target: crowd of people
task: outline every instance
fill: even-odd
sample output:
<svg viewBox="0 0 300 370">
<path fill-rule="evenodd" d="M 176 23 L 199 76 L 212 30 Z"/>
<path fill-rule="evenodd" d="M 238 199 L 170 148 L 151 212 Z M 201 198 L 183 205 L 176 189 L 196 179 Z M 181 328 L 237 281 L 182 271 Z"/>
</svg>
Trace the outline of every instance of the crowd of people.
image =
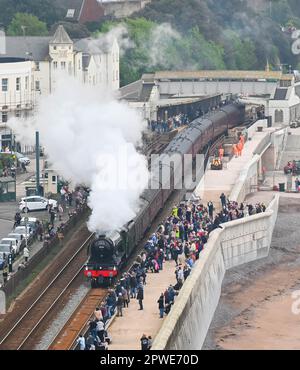
<svg viewBox="0 0 300 370">
<path fill-rule="evenodd" d="M 173 207 L 171 215 L 160 224 L 156 232 L 152 234 L 144 246 L 144 250 L 137 258 L 130 272 L 124 273 L 114 289 L 109 289 L 106 299 L 102 306 L 95 311 L 95 318 L 90 322 L 89 339 L 89 344 L 85 340 L 85 345 L 80 345 L 80 349 L 106 349 L 111 340 L 106 330 L 107 321 L 115 314 L 119 317 L 123 317 L 132 300 L 137 299 L 139 310 L 143 310 L 144 288 L 147 283 L 147 273 L 159 274 L 163 269 L 165 261 L 174 261 L 176 283 L 174 285 L 170 284 L 160 295 L 157 300 L 159 317 L 164 318 L 171 310 L 177 296 L 185 281 L 190 274 L 201 252 L 205 247 L 211 232 L 217 228 L 222 228 L 221 224 L 234 220 L 266 211 L 265 203 L 250 204 L 233 202 L 228 200 L 223 192 L 220 196 L 220 211 L 217 212 L 212 201 L 206 205 L 194 202 L 183 202 Z M 144 334 L 140 339 L 141 350 L 150 350 L 152 343 L 152 338 Z M 85 339 L 78 337 L 78 343 L 82 343 Z"/>
<path fill-rule="evenodd" d="M 152 131 L 153 132 L 162 133 L 166 133 L 178 128 L 182 126 L 188 125 L 190 121 L 187 115 L 182 113 L 180 113 L 174 116 L 170 117 L 169 116 L 166 120 L 158 118 L 157 120 L 148 120 L 148 129 Z"/>
</svg>

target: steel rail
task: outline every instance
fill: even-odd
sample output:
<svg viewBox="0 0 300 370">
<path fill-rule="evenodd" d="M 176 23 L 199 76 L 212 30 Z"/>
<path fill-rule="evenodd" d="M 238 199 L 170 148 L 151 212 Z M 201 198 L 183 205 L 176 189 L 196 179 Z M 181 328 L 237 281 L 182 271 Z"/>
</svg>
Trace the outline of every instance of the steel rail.
<svg viewBox="0 0 300 370">
<path fill-rule="evenodd" d="M 94 235 L 94 233 L 92 233 L 81 246 L 73 255 L 68 261 L 65 265 L 57 274 L 44 290 L 42 292 L 39 296 L 26 311 L 9 331 L 1 341 L 0 343 L 0 347 L 20 325 L 22 322 L 41 300 L 58 279 L 60 278 L 66 269 L 70 266 L 73 261 L 82 250 L 87 245 Z M 41 323 L 44 319 L 47 314 L 51 311 L 57 302 L 65 292 L 81 271 L 83 266 L 82 265 L 72 280 L 68 282 L 67 286 L 63 290 L 55 300 L 46 311 L 42 317 L 38 321 L 34 327 L 18 347 L 17 349 L 22 348 L 28 339 L 34 331 Z"/>
</svg>

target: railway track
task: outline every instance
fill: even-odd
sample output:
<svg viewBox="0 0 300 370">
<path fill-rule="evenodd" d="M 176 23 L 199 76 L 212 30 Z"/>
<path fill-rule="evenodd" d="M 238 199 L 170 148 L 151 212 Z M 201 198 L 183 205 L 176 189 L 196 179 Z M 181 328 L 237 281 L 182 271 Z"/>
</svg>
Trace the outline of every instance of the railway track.
<svg viewBox="0 0 300 370">
<path fill-rule="evenodd" d="M 99 289 L 90 289 L 87 295 L 77 307 L 71 317 L 57 336 L 49 347 L 48 350 L 69 350 L 73 349 L 76 345 L 76 340 L 79 334 L 85 332 L 88 321 L 93 318 L 93 313 L 96 307 L 99 306 L 106 296 L 107 294 L 107 289 L 97 288 Z"/>
<path fill-rule="evenodd" d="M 86 247 L 95 234 L 91 233 L 87 238 L 71 256 L 55 276 L 41 292 L 39 296 L 35 300 L 19 318 L 0 340 L 0 349 L 7 350 L 33 349 L 39 333 L 39 328 L 48 321 L 49 315 L 52 311 L 59 309 L 59 304 L 67 291 L 75 281 L 77 277 L 81 275 L 82 269 L 87 259 Z"/>
</svg>

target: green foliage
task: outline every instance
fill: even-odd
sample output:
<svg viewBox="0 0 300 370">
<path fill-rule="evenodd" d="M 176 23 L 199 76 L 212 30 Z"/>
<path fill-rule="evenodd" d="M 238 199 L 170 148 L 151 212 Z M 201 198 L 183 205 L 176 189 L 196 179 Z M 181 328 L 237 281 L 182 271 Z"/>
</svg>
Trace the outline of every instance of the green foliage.
<svg viewBox="0 0 300 370">
<path fill-rule="evenodd" d="M 22 13 L 16 13 L 12 21 L 8 27 L 7 34 L 11 36 L 19 36 L 25 34 L 28 36 L 44 36 L 48 34 L 46 23 L 41 21 L 35 16 L 30 14 Z"/>
<path fill-rule="evenodd" d="M 54 5 L 52 0 L 0 0 L 0 21 L 6 28 L 10 24 L 13 18 L 16 13 L 25 13 L 32 14 L 38 17 L 39 19 L 47 24 L 47 26 L 50 26 L 57 21 L 63 19 L 65 14 L 63 9 Z"/>
</svg>

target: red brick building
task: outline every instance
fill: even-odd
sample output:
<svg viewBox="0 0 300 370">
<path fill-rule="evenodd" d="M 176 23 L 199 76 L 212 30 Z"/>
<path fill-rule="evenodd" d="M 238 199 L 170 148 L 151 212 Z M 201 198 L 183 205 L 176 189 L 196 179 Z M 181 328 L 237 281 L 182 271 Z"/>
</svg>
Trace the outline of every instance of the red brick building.
<svg viewBox="0 0 300 370">
<path fill-rule="evenodd" d="M 65 21 L 72 21 L 80 23 L 93 22 L 99 21 L 104 15 L 104 10 L 101 5 L 97 0 L 56 0 L 56 5 L 65 10 L 66 14 L 65 15 Z"/>
</svg>

